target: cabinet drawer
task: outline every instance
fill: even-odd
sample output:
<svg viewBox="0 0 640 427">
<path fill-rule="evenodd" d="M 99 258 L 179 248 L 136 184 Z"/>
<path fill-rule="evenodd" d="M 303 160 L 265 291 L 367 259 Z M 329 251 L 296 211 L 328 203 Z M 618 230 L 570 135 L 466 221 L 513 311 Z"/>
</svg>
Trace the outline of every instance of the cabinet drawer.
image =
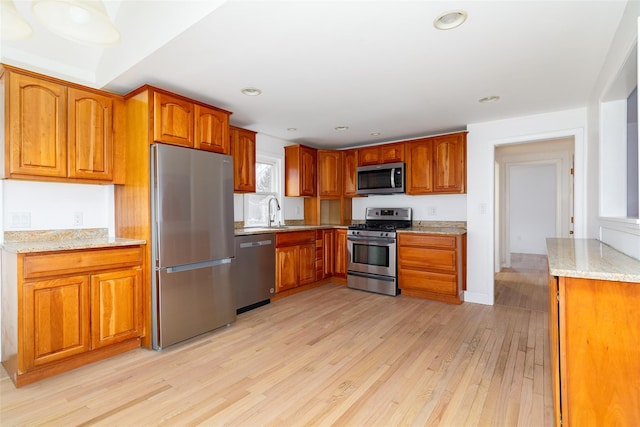
<svg viewBox="0 0 640 427">
<path fill-rule="evenodd" d="M 420 270 L 435 269 L 455 273 L 456 271 L 456 252 L 452 250 L 444 250 L 431 248 L 401 247 L 399 250 L 399 262 L 400 268 L 412 268 Z"/>
<path fill-rule="evenodd" d="M 449 295 L 457 295 L 457 284 L 456 275 L 420 271 L 408 269 L 401 269 L 399 272 L 399 287 L 402 289 L 413 289 Z"/>
<path fill-rule="evenodd" d="M 69 251 L 53 253 L 42 253 L 25 255 L 23 263 L 23 274 L 25 279 L 38 278 L 57 275 L 74 274 L 86 272 L 131 266 L 142 265 L 142 248 L 138 246 L 130 247 L 105 249 Z"/>
<path fill-rule="evenodd" d="M 310 231 L 290 232 L 284 232 L 276 233 L 276 247 L 306 244 L 310 243 L 315 244 L 316 240 L 315 230 Z"/>
<path fill-rule="evenodd" d="M 445 248 L 452 249 L 456 249 L 456 236 L 442 235 L 416 234 L 407 233 L 409 234 L 399 233 L 398 241 L 400 246 L 425 246 Z"/>
</svg>

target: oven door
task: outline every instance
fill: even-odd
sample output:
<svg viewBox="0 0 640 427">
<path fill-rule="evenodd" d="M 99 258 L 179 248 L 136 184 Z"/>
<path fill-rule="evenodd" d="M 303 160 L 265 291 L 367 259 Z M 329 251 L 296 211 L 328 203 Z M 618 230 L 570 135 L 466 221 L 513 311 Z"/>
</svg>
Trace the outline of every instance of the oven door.
<svg viewBox="0 0 640 427">
<path fill-rule="evenodd" d="M 383 276 L 389 276 L 395 278 L 396 274 L 396 242 L 395 238 L 348 236 L 347 241 L 349 259 L 348 266 L 348 271 L 372 274 Z"/>
</svg>

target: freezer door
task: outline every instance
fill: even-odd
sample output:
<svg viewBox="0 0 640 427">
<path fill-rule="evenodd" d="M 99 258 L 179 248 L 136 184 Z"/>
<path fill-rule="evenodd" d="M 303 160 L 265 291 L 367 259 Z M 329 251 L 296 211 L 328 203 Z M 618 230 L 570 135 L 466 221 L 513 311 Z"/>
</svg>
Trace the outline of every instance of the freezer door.
<svg viewBox="0 0 640 427">
<path fill-rule="evenodd" d="M 156 267 L 167 267 L 195 263 L 210 260 L 222 259 L 234 256 L 233 179 L 232 158 L 229 156 L 186 148 L 160 144 L 155 144 L 152 148 L 152 172 L 154 177 L 153 212 Z"/>
<path fill-rule="evenodd" d="M 181 267 L 157 270 L 156 275 L 157 297 L 154 302 L 158 305 L 154 322 L 153 346 L 156 350 L 199 335 L 230 323 L 236 320 L 236 313 L 231 284 L 231 259 L 217 261 L 215 265 L 192 269 L 188 267 Z"/>
</svg>

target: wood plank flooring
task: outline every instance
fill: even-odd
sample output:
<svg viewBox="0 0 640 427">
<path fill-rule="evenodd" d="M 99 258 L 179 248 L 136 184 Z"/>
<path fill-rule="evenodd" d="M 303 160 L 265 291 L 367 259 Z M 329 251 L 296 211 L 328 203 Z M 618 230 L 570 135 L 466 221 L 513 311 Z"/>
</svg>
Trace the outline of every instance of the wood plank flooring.
<svg viewBox="0 0 640 427">
<path fill-rule="evenodd" d="M 546 315 L 545 311 L 501 304 L 490 306 L 467 303 L 457 306 L 402 296 L 391 297 L 349 289 L 342 285 L 330 284 L 282 299 L 239 316 L 232 325 L 158 352 L 139 349 L 16 390 L 4 371 L 0 381 L 0 426 L 56 425 L 137 426 L 146 425 L 317 426 L 491 426 L 538 426 L 553 425 Z"/>
</svg>

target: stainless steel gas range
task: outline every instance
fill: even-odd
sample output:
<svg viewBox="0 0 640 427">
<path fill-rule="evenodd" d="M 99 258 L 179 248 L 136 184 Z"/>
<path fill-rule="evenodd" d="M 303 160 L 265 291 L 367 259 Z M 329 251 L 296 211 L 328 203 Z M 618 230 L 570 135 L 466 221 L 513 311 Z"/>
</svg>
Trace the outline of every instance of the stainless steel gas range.
<svg viewBox="0 0 640 427">
<path fill-rule="evenodd" d="M 347 276 L 347 287 L 394 296 L 399 294 L 397 283 L 397 253 L 396 230 L 400 228 L 407 228 L 412 226 L 412 208 L 366 208 L 365 223 L 349 226 L 347 233 L 347 242 L 349 258 Z"/>
</svg>

